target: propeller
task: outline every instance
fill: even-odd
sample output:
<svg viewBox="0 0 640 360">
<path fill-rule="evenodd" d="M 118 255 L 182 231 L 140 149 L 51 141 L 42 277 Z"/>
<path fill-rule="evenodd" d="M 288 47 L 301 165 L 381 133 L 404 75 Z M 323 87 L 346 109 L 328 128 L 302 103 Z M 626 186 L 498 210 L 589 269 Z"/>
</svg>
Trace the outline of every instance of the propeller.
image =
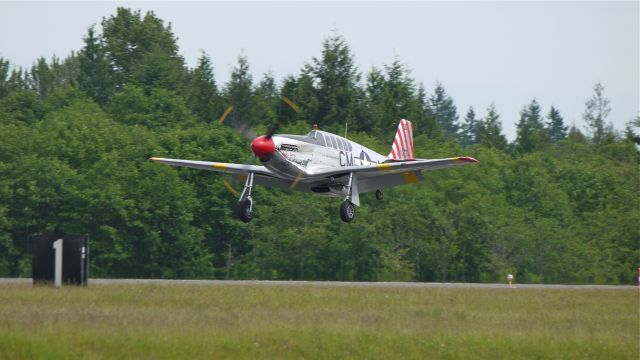
<svg viewBox="0 0 640 360">
<path fill-rule="evenodd" d="M 254 162 L 256 156 L 263 162 L 268 161 L 275 152 L 275 145 L 272 138 L 277 131 L 282 127 L 283 122 L 278 118 L 268 129 L 265 135 L 259 136 L 253 131 L 247 122 L 238 121 L 233 115 L 234 107 L 232 105 L 227 107 L 218 120 L 219 123 L 229 125 L 234 128 L 246 138 L 251 141 L 251 148 L 253 155 L 243 163 L 250 164 Z M 235 196 L 239 196 L 239 192 L 234 185 L 236 177 L 231 177 L 231 181 L 224 179 L 223 183 L 226 189 Z M 297 114 L 301 111 L 300 107 L 293 102 L 292 100 L 285 96 L 281 96 L 281 100 L 291 109 Z M 297 185 L 303 173 L 300 172 L 289 187 L 290 189 L 294 189 Z"/>
<path fill-rule="evenodd" d="M 250 140 L 254 139 L 257 136 L 246 122 L 235 121 L 232 119 L 227 122 L 227 124 L 234 128 L 246 138 Z M 227 119 L 234 109 L 234 106 L 228 106 L 225 110 L 221 116 L 218 121 L 220 124 L 224 124 Z"/>
<path fill-rule="evenodd" d="M 258 137 L 253 140 L 251 144 L 251 148 L 254 153 L 260 160 L 264 162 L 269 160 L 273 155 L 275 151 L 275 145 L 272 139 L 273 135 L 282 127 L 282 122 L 278 118 L 275 123 L 268 129 L 267 133 L 263 136 Z M 291 100 L 285 96 L 281 96 L 281 100 L 287 104 L 293 111 L 297 113 L 300 112 L 300 108 Z"/>
<path fill-rule="evenodd" d="M 227 107 L 218 120 L 219 124 L 224 124 L 235 129 L 237 131 L 245 138 L 249 140 L 255 139 L 256 135 L 247 123 L 240 121 L 232 115 L 235 108 L 232 105 Z M 229 192 L 235 196 L 239 196 L 240 192 L 236 188 L 239 180 L 238 176 L 230 175 L 228 174 L 224 176 L 223 185 Z M 254 163 L 255 155 L 252 155 L 243 162 L 243 164 L 250 164 Z"/>
</svg>

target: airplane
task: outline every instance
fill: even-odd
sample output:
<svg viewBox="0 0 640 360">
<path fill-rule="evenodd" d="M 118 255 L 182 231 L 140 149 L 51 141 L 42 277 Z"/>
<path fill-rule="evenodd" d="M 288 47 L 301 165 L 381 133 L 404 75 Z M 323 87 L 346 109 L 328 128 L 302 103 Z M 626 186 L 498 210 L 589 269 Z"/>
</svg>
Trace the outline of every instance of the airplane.
<svg viewBox="0 0 640 360">
<path fill-rule="evenodd" d="M 268 131 L 266 135 L 256 137 L 251 143 L 250 148 L 263 165 L 238 164 L 153 157 L 149 160 L 169 165 L 200 169 L 233 174 L 244 178 L 244 187 L 239 197 L 237 217 L 246 224 L 252 220 L 254 207 L 251 189 L 257 184 L 273 187 L 287 188 L 324 196 L 345 198 L 339 210 L 341 218 L 344 222 L 351 222 L 355 216 L 356 206 L 360 206 L 360 194 L 375 191 L 375 195 L 378 200 L 383 200 L 383 189 L 405 184 L 416 183 L 424 179 L 422 171 L 439 169 L 453 166 L 479 163 L 475 158 L 466 156 L 438 159 L 416 159 L 414 153 L 412 122 L 402 118 L 399 123 L 394 141 L 389 155 L 384 156 L 362 145 L 335 134 L 319 130 L 316 125 L 305 135 L 275 134 L 276 128 Z"/>
</svg>

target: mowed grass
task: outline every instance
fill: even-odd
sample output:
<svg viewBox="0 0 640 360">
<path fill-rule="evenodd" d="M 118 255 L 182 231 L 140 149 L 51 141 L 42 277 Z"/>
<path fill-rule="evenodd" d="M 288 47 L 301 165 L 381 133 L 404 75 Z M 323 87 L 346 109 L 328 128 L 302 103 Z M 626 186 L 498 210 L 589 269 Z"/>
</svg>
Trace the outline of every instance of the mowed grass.
<svg viewBox="0 0 640 360">
<path fill-rule="evenodd" d="M 66 287 L 59 289 L 18 284 L 2 284 L 0 288 L 0 359 L 45 358 L 60 359 L 93 358 L 212 359 L 227 358 L 370 358 L 391 359 L 460 358 L 511 359 L 516 358 L 639 359 L 639 296 L 637 291 L 605 290 L 424 288 L 373 288 L 351 287 L 237 285 L 92 285 L 86 288 Z"/>
</svg>

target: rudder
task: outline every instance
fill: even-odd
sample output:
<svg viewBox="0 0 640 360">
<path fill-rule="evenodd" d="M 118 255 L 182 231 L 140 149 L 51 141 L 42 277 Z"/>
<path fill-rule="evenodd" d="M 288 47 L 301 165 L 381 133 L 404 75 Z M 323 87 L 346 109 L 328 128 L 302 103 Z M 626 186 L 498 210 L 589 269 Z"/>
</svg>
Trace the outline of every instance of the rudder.
<svg viewBox="0 0 640 360">
<path fill-rule="evenodd" d="M 402 119 L 399 123 L 395 138 L 388 158 L 392 160 L 400 160 L 404 161 L 409 160 L 415 160 L 413 141 L 412 127 L 412 123 L 406 119 Z"/>
</svg>

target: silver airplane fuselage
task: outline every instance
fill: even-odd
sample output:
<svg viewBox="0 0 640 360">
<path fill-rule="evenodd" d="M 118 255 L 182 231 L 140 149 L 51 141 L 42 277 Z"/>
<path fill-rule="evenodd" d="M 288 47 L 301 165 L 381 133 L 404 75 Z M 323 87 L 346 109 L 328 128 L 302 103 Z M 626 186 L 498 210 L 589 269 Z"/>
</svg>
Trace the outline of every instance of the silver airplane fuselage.
<svg viewBox="0 0 640 360">
<path fill-rule="evenodd" d="M 263 165 L 280 176 L 291 179 L 296 179 L 303 181 L 327 170 L 350 166 L 374 165 L 385 161 L 386 157 L 366 147 L 337 135 L 315 130 L 306 135 L 276 135 L 272 137 L 275 147 L 275 151 L 272 157 L 267 161 Z"/>
</svg>

